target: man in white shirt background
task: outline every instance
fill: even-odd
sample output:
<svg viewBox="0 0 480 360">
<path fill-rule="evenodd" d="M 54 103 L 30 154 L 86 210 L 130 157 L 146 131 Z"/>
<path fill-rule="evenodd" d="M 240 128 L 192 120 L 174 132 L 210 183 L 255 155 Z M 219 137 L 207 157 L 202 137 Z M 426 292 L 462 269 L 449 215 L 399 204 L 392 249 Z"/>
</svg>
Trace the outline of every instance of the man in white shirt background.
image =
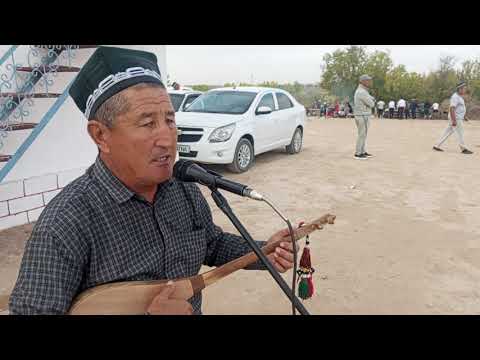
<svg viewBox="0 0 480 360">
<path fill-rule="evenodd" d="M 432 109 L 432 117 L 433 119 L 437 119 L 439 118 L 438 114 L 439 116 L 439 104 L 435 102 L 434 104 L 433 102 Z"/>
<path fill-rule="evenodd" d="M 389 117 L 391 120 L 394 116 L 395 106 L 396 105 L 394 100 L 391 100 L 389 103 Z"/>
<path fill-rule="evenodd" d="M 383 100 L 379 100 L 381 101 L 378 101 L 376 106 L 377 108 L 377 117 L 379 118 L 383 118 L 384 110 L 385 106 L 385 102 Z"/>
<path fill-rule="evenodd" d="M 398 109 L 398 117 L 399 119 L 403 119 L 404 115 L 404 112 L 406 104 L 405 100 L 402 98 L 398 101 L 397 105 Z"/>
<path fill-rule="evenodd" d="M 466 108 L 464 98 L 466 91 L 467 87 L 465 82 L 460 82 L 456 88 L 456 92 L 452 96 L 450 100 L 449 113 L 449 117 L 448 126 L 444 133 L 438 142 L 432 149 L 436 151 L 443 152 L 441 146 L 448 138 L 452 133 L 456 134 L 462 154 L 473 154 L 473 152 L 467 149 L 464 140 L 464 136 L 463 121 L 466 120 L 465 113 L 466 115 Z"/>
</svg>

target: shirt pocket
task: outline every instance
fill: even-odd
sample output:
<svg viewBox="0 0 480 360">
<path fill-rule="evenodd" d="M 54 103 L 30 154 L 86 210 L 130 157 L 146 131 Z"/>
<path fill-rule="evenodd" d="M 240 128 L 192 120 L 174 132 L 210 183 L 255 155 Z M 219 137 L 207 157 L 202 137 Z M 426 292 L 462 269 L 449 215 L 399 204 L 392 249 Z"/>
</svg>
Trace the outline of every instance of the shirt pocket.
<svg viewBox="0 0 480 360">
<path fill-rule="evenodd" d="M 181 262 L 186 273 L 186 276 L 190 276 L 198 274 L 199 271 L 204 262 L 207 249 L 206 232 L 205 228 L 196 228 L 198 229 L 181 232 L 176 231 L 173 235 L 177 254 L 176 258 Z"/>
</svg>

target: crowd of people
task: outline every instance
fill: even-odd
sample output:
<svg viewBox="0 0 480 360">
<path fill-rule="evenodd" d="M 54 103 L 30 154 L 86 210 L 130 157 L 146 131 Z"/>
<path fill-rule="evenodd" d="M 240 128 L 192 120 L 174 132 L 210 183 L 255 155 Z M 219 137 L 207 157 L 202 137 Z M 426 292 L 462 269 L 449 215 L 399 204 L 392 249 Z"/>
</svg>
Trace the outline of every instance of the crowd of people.
<svg viewBox="0 0 480 360">
<path fill-rule="evenodd" d="M 383 115 L 385 108 L 385 103 L 381 100 L 376 102 L 374 98 L 370 93 L 372 86 L 372 77 L 366 74 L 359 77 L 359 85 L 354 96 L 354 115 L 358 133 L 354 157 L 356 159 L 365 160 L 373 156 L 366 151 L 366 141 L 368 132 L 370 125 L 370 120 L 375 107 L 378 114 L 379 104 Z M 438 142 L 433 146 L 433 150 L 443 152 L 441 146 L 452 134 L 456 134 L 459 147 L 462 154 L 474 154 L 465 146 L 463 122 L 468 120 L 466 116 L 466 107 L 464 99 L 467 89 L 467 84 L 463 81 L 458 83 L 453 94 L 450 99 L 448 115 L 448 125 Z M 401 98 L 396 104 L 392 99 L 388 105 L 388 112 L 390 117 L 393 117 L 395 110 L 398 118 L 408 117 L 408 113 L 412 116 L 416 116 L 417 110 L 417 104 L 415 100 L 409 103 Z M 424 106 L 424 117 L 431 108 L 433 113 L 439 112 L 439 104 L 435 103 L 431 107 L 427 102 Z"/>
<path fill-rule="evenodd" d="M 419 102 L 415 99 L 409 100 L 405 100 L 402 98 L 397 101 L 391 100 L 387 103 L 381 99 L 376 102 L 373 111 L 378 118 L 415 119 L 419 118 L 428 119 L 437 119 L 441 118 L 440 105 L 437 101 L 432 104 L 428 101 L 423 102 Z M 314 113 L 310 110 L 316 110 L 319 116 L 328 118 L 347 117 L 353 117 L 353 108 L 348 98 L 342 102 L 338 101 L 338 100 L 331 104 L 319 100 L 315 100 L 312 106 L 308 111 Z"/>
<path fill-rule="evenodd" d="M 319 110 L 319 115 L 321 116 L 334 118 L 339 117 L 346 117 L 353 116 L 353 108 L 349 100 L 347 98 L 345 101 L 341 102 L 337 100 L 332 104 L 328 104 L 327 102 L 323 102 L 323 103 L 319 100 L 315 100 L 311 108 L 311 109 L 315 110 Z"/>
<path fill-rule="evenodd" d="M 375 114 L 378 118 L 405 119 L 415 119 L 419 118 L 428 119 L 438 119 L 442 118 L 441 108 L 438 102 L 431 103 L 427 100 L 421 103 L 416 99 L 406 100 L 402 97 L 397 101 L 390 99 L 387 104 L 383 99 L 376 100 L 369 92 L 372 87 L 372 78 L 367 75 L 362 75 L 359 80 L 359 85 L 354 95 L 353 108 L 347 97 L 342 103 L 337 99 L 333 105 L 316 100 L 312 108 L 319 110 L 320 116 L 329 117 L 354 117 L 358 130 L 358 134 L 354 158 L 357 159 L 367 159 L 373 156 L 366 151 L 365 146 L 371 117 Z M 457 86 L 450 100 L 450 104 L 445 114 L 449 121 L 448 126 L 439 140 L 432 148 L 436 151 L 443 151 L 440 146 L 447 140 L 450 135 L 456 134 L 459 146 L 463 154 L 473 154 L 464 143 L 463 121 L 467 121 L 464 98 L 466 91 L 466 82 L 461 82 Z"/>
<path fill-rule="evenodd" d="M 440 104 L 437 102 L 431 104 L 427 101 L 420 103 L 415 99 L 408 101 L 401 98 L 397 102 L 390 100 L 387 105 L 383 100 L 379 100 L 376 104 L 375 108 L 377 117 L 382 118 L 389 117 L 387 118 L 407 119 L 409 118 L 414 119 L 418 118 L 429 119 L 436 119 L 440 118 Z"/>
</svg>

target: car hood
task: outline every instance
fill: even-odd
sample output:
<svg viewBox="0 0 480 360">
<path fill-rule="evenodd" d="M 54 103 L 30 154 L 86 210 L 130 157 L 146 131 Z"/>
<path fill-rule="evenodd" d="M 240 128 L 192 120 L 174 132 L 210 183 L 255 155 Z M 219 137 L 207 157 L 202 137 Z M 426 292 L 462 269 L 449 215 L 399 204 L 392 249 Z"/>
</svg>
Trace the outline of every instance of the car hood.
<svg viewBox="0 0 480 360">
<path fill-rule="evenodd" d="M 176 122 L 177 126 L 182 127 L 193 127 L 212 128 L 216 128 L 228 125 L 234 123 L 238 122 L 244 118 L 244 114 L 240 115 L 209 113 L 183 112 L 175 114 Z"/>
</svg>

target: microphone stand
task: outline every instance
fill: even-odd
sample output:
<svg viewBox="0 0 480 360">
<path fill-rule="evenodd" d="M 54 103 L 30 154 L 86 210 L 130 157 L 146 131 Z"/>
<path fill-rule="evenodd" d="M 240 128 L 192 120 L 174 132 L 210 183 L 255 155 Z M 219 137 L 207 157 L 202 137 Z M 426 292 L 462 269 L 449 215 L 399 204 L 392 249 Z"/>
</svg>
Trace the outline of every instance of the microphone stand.
<svg viewBox="0 0 480 360">
<path fill-rule="evenodd" d="M 226 199 L 218 190 L 214 185 L 208 187 L 212 192 L 211 194 L 216 204 L 230 220 L 240 233 L 242 236 L 248 243 L 259 259 L 267 269 L 276 282 L 293 304 L 300 314 L 305 315 L 310 315 L 299 299 L 292 292 L 285 281 L 280 275 L 257 244 L 253 239 L 237 217 L 236 216 L 230 207 Z"/>
</svg>

